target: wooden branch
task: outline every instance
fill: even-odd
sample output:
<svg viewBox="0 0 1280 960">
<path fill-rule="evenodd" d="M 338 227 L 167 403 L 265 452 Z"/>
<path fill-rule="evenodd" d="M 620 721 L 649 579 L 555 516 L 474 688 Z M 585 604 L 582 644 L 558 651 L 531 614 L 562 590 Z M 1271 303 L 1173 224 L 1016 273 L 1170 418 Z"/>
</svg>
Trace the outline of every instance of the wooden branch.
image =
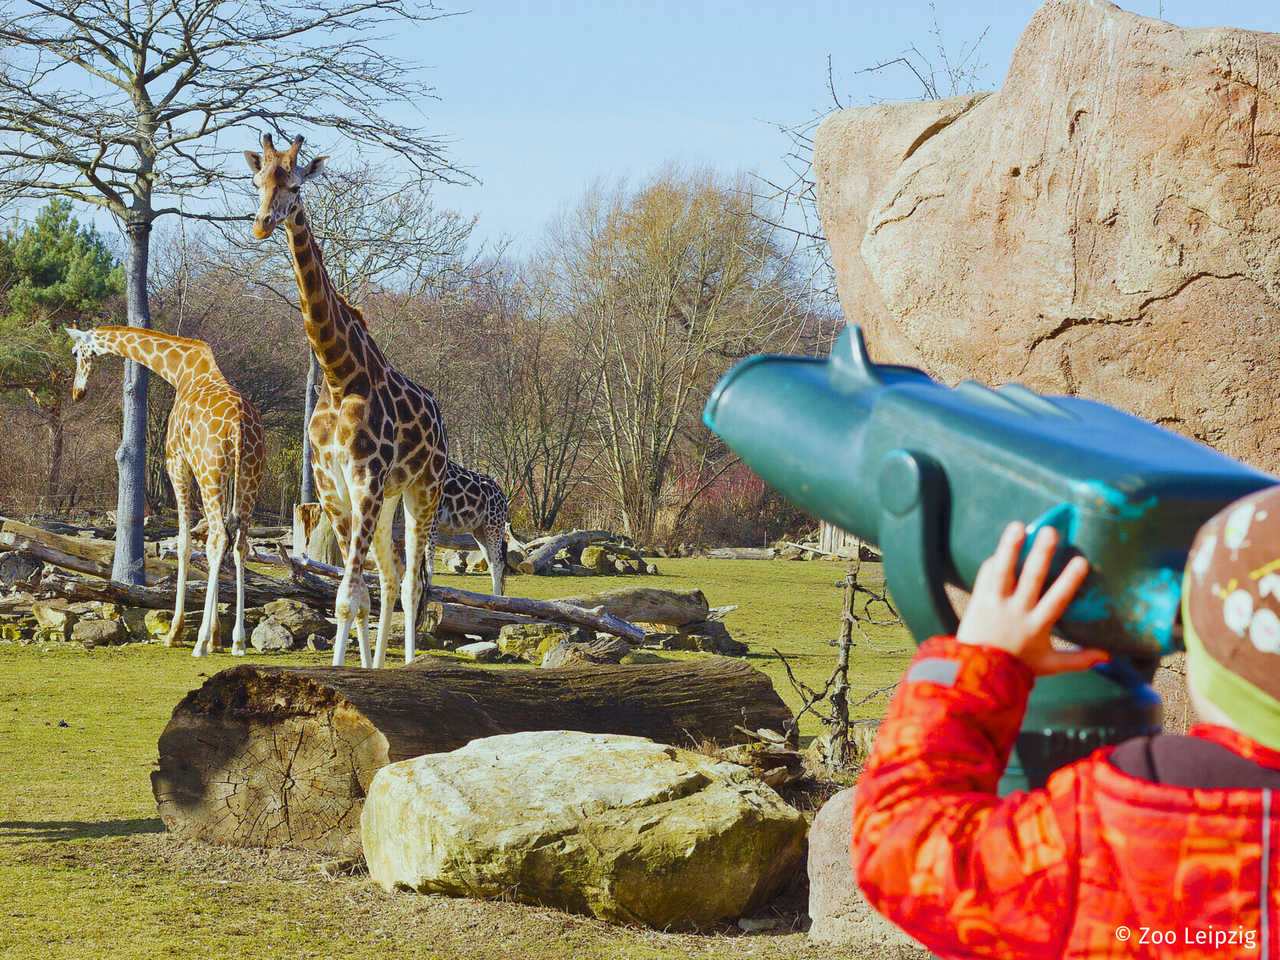
<svg viewBox="0 0 1280 960">
<path fill-rule="evenodd" d="M 115 546 L 114 541 L 108 541 L 65 536 L 7 518 L 0 518 L 0 552 L 13 550 L 27 552 L 50 564 L 80 573 L 110 578 Z M 175 568 L 160 561 L 157 550 L 153 544 L 145 560 L 147 576 L 157 579 L 175 573 Z"/>
<path fill-rule="evenodd" d="M 524 598 L 480 594 L 433 584 L 426 600 L 437 599 L 453 603 L 527 617 L 534 620 L 571 623 L 591 630 L 609 633 L 637 644 L 644 641 L 645 630 L 615 616 L 562 601 L 542 601 Z M 281 550 L 280 557 L 298 572 L 324 576 L 339 580 L 346 574 L 342 569 L 307 559 L 291 556 Z M 377 579 L 366 573 L 366 582 L 373 584 Z"/>
<path fill-rule="evenodd" d="M 608 531 L 572 531 L 574 532 L 554 536 L 528 554 L 519 567 L 520 572 L 528 574 L 542 574 L 551 564 L 559 552 L 567 548 L 579 548 L 597 542 L 607 542 L 613 540 L 616 535 Z"/>
<path fill-rule="evenodd" d="M 246 664 L 221 671 L 180 701 L 159 741 L 159 767 L 151 777 L 161 816 L 174 835 L 239 846 L 298 847 L 340 856 L 360 853 L 360 812 L 372 776 L 385 764 L 426 754 L 456 750 L 476 738 L 526 731 L 563 729 L 640 736 L 683 747 L 744 741 L 736 727 L 786 729 L 792 716 L 766 676 L 743 662 L 718 658 L 682 663 L 503 670 L 461 666 L 426 655 L 404 668 L 378 671 L 328 667 L 290 668 Z"/>
</svg>

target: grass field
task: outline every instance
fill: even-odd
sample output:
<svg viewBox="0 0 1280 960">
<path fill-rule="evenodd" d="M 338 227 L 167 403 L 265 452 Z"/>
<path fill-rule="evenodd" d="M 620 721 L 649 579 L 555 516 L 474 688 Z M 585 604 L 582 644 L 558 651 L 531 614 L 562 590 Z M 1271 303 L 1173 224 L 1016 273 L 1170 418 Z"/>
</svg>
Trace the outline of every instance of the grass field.
<svg viewBox="0 0 1280 960">
<path fill-rule="evenodd" d="M 87 651 L 73 646 L 0 643 L 0 900 L 0 958 L 309 957 L 389 958 L 404 957 L 634 958 L 695 956 L 812 957 L 827 955 L 786 925 L 767 934 L 674 935 L 623 929 L 545 909 L 508 903 L 441 899 L 383 892 L 365 878 L 325 878 L 309 855 L 286 852 L 228 850 L 169 839 L 156 815 L 148 774 L 155 767 L 157 739 L 178 700 L 207 676 L 233 663 L 227 653 L 196 662 L 185 652 L 147 644 Z M 627 584 L 702 587 L 712 605 L 740 605 L 725 619 L 731 633 L 751 646 L 750 662 L 766 673 L 794 711 L 800 702 L 774 649 L 788 657 L 799 680 L 820 686 L 834 666 L 843 565 L 819 562 L 658 560 L 661 577 L 582 580 L 512 577 L 510 593 L 543 598 Z M 885 630 L 853 650 L 851 677 L 854 700 L 894 682 L 910 656 L 910 641 L 902 631 Z M 485 589 L 486 577 L 440 576 L 439 583 L 473 589 Z M 881 695 L 855 710 L 857 717 L 882 714 L 887 700 Z M 271 662 L 327 662 L 320 653 L 271 656 Z M 820 729 L 810 717 L 801 728 L 807 739 Z"/>
</svg>

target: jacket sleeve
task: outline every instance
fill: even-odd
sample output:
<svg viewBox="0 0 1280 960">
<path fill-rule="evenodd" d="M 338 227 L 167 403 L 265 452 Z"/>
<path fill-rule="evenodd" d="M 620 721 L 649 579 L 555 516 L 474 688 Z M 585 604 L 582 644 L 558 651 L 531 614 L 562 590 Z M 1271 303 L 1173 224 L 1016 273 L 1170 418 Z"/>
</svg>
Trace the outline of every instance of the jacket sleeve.
<svg viewBox="0 0 1280 960">
<path fill-rule="evenodd" d="M 1050 781 L 1050 788 L 998 798 L 995 789 L 1014 744 L 1034 679 L 1028 667 L 1008 653 L 940 637 L 923 644 L 894 697 L 856 792 L 852 836 L 853 866 L 863 892 L 873 906 L 936 953 L 948 957 L 1060 957 L 1076 897 L 1076 840 L 1072 805 L 1076 789 L 1074 774 L 1063 770 Z"/>
</svg>

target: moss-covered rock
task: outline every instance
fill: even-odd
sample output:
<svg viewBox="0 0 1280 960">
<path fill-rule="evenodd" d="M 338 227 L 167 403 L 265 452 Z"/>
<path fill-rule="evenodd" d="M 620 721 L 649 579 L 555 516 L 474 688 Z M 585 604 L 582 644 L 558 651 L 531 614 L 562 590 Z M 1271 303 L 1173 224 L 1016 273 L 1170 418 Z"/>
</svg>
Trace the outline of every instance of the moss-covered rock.
<svg viewBox="0 0 1280 960">
<path fill-rule="evenodd" d="M 586 643 L 593 639 L 593 635 L 581 628 L 551 623 L 520 623 L 505 625 L 500 631 L 496 642 L 502 653 L 540 664 L 546 652 L 559 643 Z"/>
<path fill-rule="evenodd" d="M 484 738 L 448 754 L 431 754 L 385 767 L 372 780 L 362 817 L 363 845 L 371 876 L 385 888 L 406 887 L 420 892 L 484 898 L 504 895 L 619 922 L 666 928 L 696 928 L 741 916 L 772 898 L 792 880 L 802 860 L 805 818 L 743 767 L 634 737 L 550 731 Z"/>
</svg>

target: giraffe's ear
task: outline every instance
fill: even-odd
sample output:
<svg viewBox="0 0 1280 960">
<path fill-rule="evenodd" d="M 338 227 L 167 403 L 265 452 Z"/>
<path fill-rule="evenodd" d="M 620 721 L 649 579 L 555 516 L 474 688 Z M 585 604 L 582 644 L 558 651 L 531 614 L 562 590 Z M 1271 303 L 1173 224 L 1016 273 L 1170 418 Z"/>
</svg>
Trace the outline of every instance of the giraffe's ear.
<svg viewBox="0 0 1280 960">
<path fill-rule="evenodd" d="M 262 159 L 260 154 L 252 151 L 245 150 L 243 153 L 249 167 L 254 174 L 260 173 L 262 167 Z"/>
<path fill-rule="evenodd" d="M 313 159 L 299 174 L 299 179 L 302 184 L 322 172 L 324 168 L 328 156 L 321 156 Z"/>
<path fill-rule="evenodd" d="M 82 331 L 74 328 L 64 327 L 65 332 L 69 335 L 76 344 L 83 344 L 88 342 L 91 336 L 91 331 Z"/>
</svg>

